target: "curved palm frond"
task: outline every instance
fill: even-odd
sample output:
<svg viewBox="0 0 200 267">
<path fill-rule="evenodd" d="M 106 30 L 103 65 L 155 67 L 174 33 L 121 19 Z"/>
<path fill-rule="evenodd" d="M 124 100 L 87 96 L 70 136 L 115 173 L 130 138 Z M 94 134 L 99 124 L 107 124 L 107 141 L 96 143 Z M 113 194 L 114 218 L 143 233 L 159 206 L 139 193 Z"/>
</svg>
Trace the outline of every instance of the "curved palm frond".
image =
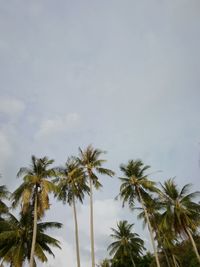
<svg viewBox="0 0 200 267">
<path fill-rule="evenodd" d="M 33 231 L 33 208 L 30 207 L 28 211 L 24 214 L 21 212 L 19 221 L 15 216 L 11 214 L 8 215 L 6 220 L 0 222 L 0 257 L 3 261 L 8 262 L 12 262 L 12 266 L 17 267 L 21 267 L 23 262 L 26 260 L 30 261 L 30 256 L 31 246 Z M 35 251 L 35 255 L 41 262 L 47 261 L 47 258 L 44 252 L 47 252 L 53 255 L 50 247 L 55 247 L 60 248 L 59 241 L 48 235 L 44 233 L 47 229 L 61 228 L 62 224 L 55 222 L 46 222 L 42 223 L 38 223 L 37 232 L 36 244 Z"/>
<path fill-rule="evenodd" d="M 142 239 L 140 239 L 138 234 L 132 232 L 133 224 L 130 224 L 126 221 L 119 221 L 117 224 L 117 229 L 113 228 L 111 228 L 112 232 L 114 232 L 110 235 L 113 240 L 114 238 L 114 242 L 113 242 L 109 245 L 107 249 L 109 252 L 110 256 L 113 256 L 113 260 L 124 261 L 125 263 L 128 259 L 131 262 L 140 257 L 145 249 L 144 247 L 144 243 Z"/>
</svg>

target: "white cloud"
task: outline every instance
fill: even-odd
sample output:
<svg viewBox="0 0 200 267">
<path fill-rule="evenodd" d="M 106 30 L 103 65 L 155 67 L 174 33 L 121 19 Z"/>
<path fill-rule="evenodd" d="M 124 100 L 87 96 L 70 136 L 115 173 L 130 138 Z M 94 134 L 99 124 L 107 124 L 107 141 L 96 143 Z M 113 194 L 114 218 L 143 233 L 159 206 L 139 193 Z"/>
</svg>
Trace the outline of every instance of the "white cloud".
<svg viewBox="0 0 200 267">
<path fill-rule="evenodd" d="M 101 235 L 109 235 L 110 231 L 110 227 L 113 227 L 116 223 L 116 222 L 120 217 L 121 209 L 122 211 L 121 206 L 119 202 L 115 201 L 112 199 L 107 199 L 103 200 L 95 200 L 94 203 L 94 220 L 95 236 L 96 240 L 97 240 L 103 236 Z M 83 233 L 89 237 L 89 209 L 90 209 L 89 205 L 83 205 L 78 212 L 78 220 L 81 222 L 79 226 L 79 230 Z"/>
<path fill-rule="evenodd" d="M 95 241 L 95 245 L 96 263 L 100 262 L 103 258 L 107 256 L 107 246 L 110 241 L 109 236 L 111 232 L 110 227 L 116 227 L 116 222 L 123 218 L 122 211 L 120 203 L 111 199 L 107 199 L 103 200 L 94 200 L 94 221 Z M 50 267 L 57 266 L 61 267 L 65 267 L 66 265 L 70 267 L 76 267 L 76 254 L 74 236 L 74 222 L 70 208 L 66 210 L 66 206 L 58 207 L 59 213 L 65 214 L 65 217 L 68 218 L 62 229 L 62 233 L 54 237 L 61 241 L 62 250 L 52 249 L 55 255 L 55 259 L 48 257 L 50 262 L 41 266 Z M 89 216 L 89 207 L 88 203 L 83 205 L 77 205 L 77 213 L 79 229 L 80 250 L 81 262 L 81 267 L 87 267 L 91 265 L 90 256 L 90 239 Z M 56 212 L 52 210 L 52 216 Z M 59 214 L 57 218 L 59 221 Z M 52 220 L 53 218 L 49 219 Z"/>
<path fill-rule="evenodd" d="M 176 0 L 170 1 L 149 1 L 148 6 L 142 1 L 129 1 L 131 5 L 116 1 L 93 1 L 92 5 L 89 1 L 61 1 L 59 5 L 54 1 L 37 1 L 19 3 L 15 0 L 11 5 L 8 0 L 1 3 L 4 11 L 1 15 L 0 66 L 2 95 L 11 97 L 5 97 L 0 99 L 0 117 L 5 125 L 0 136 L 0 171 L 8 185 L 14 182 L 15 174 L 20 166 L 26 166 L 31 154 L 46 155 L 56 159 L 58 165 L 79 146 L 91 143 L 108 151 L 109 164 L 116 172 L 120 163 L 125 162 L 130 158 L 142 158 L 144 163 L 152 165 L 152 171 L 162 169 L 164 173 L 158 180 L 176 175 L 180 183 L 187 182 L 189 177 L 195 185 L 199 185 L 198 144 L 200 136 L 199 97 L 199 75 L 200 59 L 198 51 L 200 40 L 198 33 L 200 26 L 199 13 L 199 1 Z M 115 227 L 117 220 L 126 218 L 121 214 L 116 202 L 108 199 L 104 201 L 95 201 L 95 242 L 99 259 L 106 249 L 106 235 L 110 233 L 110 227 Z M 89 206 L 81 206 L 78 212 L 82 253 L 82 261 L 89 256 Z M 66 249 L 71 252 L 74 247 L 73 230 L 73 223 L 70 212 L 68 217 L 64 210 L 60 216 L 67 224 L 66 230 L 71 229 L 71 238 L 66 233 Z M 142 222 L 135 219 L 134 214 L 130 213 L 130 222 L 135 222 L 135 230 L 149 241 L 149 233 L 142 230 Z M 101 197 L 109 198 L 117 192 L 116 181 L 102 193 Z M 73 262 L 64 257 L 65 266 L 72 267 L 77 266 Z M 55 209 L 52 217 L 57 219 L 59 211 Z M 17 118 L 16 114 L 20 115 L 21 121 L 13 125 Z M 20 99 L 26 102 L 27 112 L 23 112 L 25 107 Z M 23 23 L 28 13 L 29 23 Z M 66 113 L 75 109 L 76 113 Z M 63 257 L 58 253 L 58 258 Z"/>
<path fill-rule="evenodd" d="M 73 129 L 78 125 L 80 120 L 80 116 L 76 113 L 68 113 L 68 114 L 62 117 L 58 117 L 58 115 L 56 118 L 50 119 L 45 120 L 41 123 L 39 131 L 36 134 L 36 138 L 38 139 L 54 135 L 59 133 L 66 132 Z"/>
<path fill-rule="evenodd" d="M 1 97 L 0 102 L 0 113 L 2 113 L 9 116 L 16 116 L 21 114 L 25 109 L 25 104 L 20 100 L 10 97 Z"/>
<path fill-rule="evenodd" d="M 77 266 L 76 261 L 76 252 L 72 245 L 68 242 L 67 242 L 60 236 L 56 236 L 55 238 L 61 242 L 61 248 L 63 249 L 53 248 L 52 250 L 55 256 L 54 259 L 51 255 L 50 258 L 48 255 L 48 261 L 47 263 L 41 264 L 39 262 L 38 266 L 45 267 L 56 267 L 54 266 L 64 267 L 66 266 L 73 267 Z M 88 267 L 90 264 L 90 262 L 85 260 L 81 259 L 81 266 L 84 267 Z"/>
<path fill-rule="evenodd" d="M 0 172 L 1 174 L 3 170 L 5 166 L 5 165 L 7 162 L 12 153 L 12 148 L 10 143 L 6 135 L 1 131 L 0 132 L 0 146 L 1 150 L 0 157 Z"/>
<path fill-rule="evenodd" d="M 120 220 L 121 214 L 122 209 L 120 203 L 111 199 L 107 199 L 103 200 L 94 200 L 94 223 L 95 243 L 95 247 L 96 261 L 99 262 L 102 258 L 106 256 L 107 252 L 107 245 L 109 241 L 109 236 L 111 232 L 110 228 L 116 226 L 116 222 Z M 81 206 L 78 210 L 79 233 L 80 237 L 80 243 L 82 254 L 84 253 L 81 258 L 83 261 L 90 257 L 90 237 L 89 210 L 90 208 L 88 204 Z M 74 230 L 72 221 L 68 221 L 67 225 L 72 231 Z M 84 267 L 88 267 L 88 265 L 83 265 Z M 76 265 L 71 265 L 74 266 Z"/>
<path fill-rule="evenodd" d="M 71 267 L 72 266 L 76 266 L 74 265 L 75 261 L 75 251 L 74 251 L 72 246 L 61 237 L 59 236 L 55 237 L 57 239 L 61 242 L 61 244 L 62 249 L 61 250 L 57 248 L 52 248 L 52 250 L 55 256 L 55 258 L 51 257 L 48 256 L 48 262 L 44 264 L 43 264 L 40 266 L 47 267 L 53 267 L 57 266 L 62 267 L 66 266 L 66 265 Z"/>
</svg>

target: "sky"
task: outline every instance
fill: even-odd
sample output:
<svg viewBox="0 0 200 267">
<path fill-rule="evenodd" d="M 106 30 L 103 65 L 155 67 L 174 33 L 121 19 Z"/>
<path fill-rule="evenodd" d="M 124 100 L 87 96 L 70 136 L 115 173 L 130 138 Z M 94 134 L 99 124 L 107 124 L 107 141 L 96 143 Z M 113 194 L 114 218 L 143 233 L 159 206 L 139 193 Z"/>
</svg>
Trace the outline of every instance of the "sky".
<svg viewBox="0 0 200 267">
<path fill-rule="evenodd" d="M 63 165 L 69 155 L 77 155 L 78 147 L 84 148 L 90 144 L 108 152 L 105 156 L 107 160 L 106 166 L 117 172 L 114 178 L 100 177 L 104 188 L 95 193 L 95 239 L 97 262 L 108 255 L 106 249 L 109 242 L 110 228 L 116 226 L 117 221 L 124 219 L 135 224 L 134 228 L 146 241 L 147 247 L 150 248 L 148 231 L 142 231 L 142 222 L 136 220 L 136 216 L 127 209 L 122 210 L 121 203 L 113 200 L 119 191 L 119 182 L 117 178 L 120 174 L 119 165 L 131 159 L 141 158 L 145 164 L 151 165 L 152 172 L 156 172 L 152 178 L 158 183 L 174 176 L 180 187 L 187 183 L 193 183 L 193 190 L 199 190 L 200 162 L 200 107 L 199 103 L 200 95 L 200 16 L 200 0 L 139 0 L 109 0 L 86 0 L 82 1 L 58 0 L 32 0 L 28 1 L 16 0 L 7 1 L 0 0 L 0 153 L 0 162 L 1 184 L 6 184 L 12 192 L 22 181 L 16 178 L 16 174 L 20 167 L 29 165 L 32 154 L 41 157 L 46 156 L 55 159 L 55 166 Z M 70 208 L 52 200 L 51 210 L 47 212 L 45 220 L 56 220 L 64 223 L 63 230 L 52 233 L 62 242 L 62 251 L 55 250 L 56 259 L 49 258 L 49 263 L 40 266 L 46 267 L 61 266 L 76 267 L 72 212 Z M 78 206 L 78 216 L 80 227 L 81 253 L 82 267 L 90 266 L 89 219 L 88 198 L 82 206 Z"/>
</svg>

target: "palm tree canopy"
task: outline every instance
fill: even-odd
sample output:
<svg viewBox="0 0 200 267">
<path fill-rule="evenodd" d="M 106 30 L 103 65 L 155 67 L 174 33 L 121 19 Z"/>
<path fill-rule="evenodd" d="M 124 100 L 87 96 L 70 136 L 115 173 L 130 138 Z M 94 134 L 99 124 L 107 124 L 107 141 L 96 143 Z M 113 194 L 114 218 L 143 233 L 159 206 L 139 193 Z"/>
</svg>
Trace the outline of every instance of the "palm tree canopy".
<svg viewBox="0 0 200 267">
<path fill-rule="evenodd" d="M 112 177 L 114 174 L 114 172 L 112 170 L 105 168 L 102 167 L 103 163 L 107 162 L 106 161 L 105 159 L 101 159 L 100 157 L 101 155 L 106 153 L 106 152 L 99 149 L 96 149 L 91 146 L 93 145 L 89 145 L 85 150 L 81 150 L 83 149 L 79 148 L 79 156 L 78 160 L 80 165 L 84 168 L 92 181 L 94 186 L 97 188 L 101 187 L 102 186 L 100 182 L 98 180 L 96 173 L 101 174 L 107 175 Z"/>
<path fill-rule="evenodd" d="M 111 265 L 111 260 L 107 259 L 105 259 L 101 262 L 100 263 L 100 264 L 96 266 L 101 267 L 110 267 Z"/>
<path fill-rule="evenodd" d="M 5 204 L 4 200 L 8 199 L 10 195 L 10 194 L 5 185 L 1 185 L 3 186 L 0 186 L 0 218 L 2 214 L 6 214 L 8 211 L 9 210 L 7 205 Z"/>
<path fill-rule="evenodd" d="M 143 198 L 143 199 L 148 198 L 149 198 L 149 196 L 148 192 L 157 192 L 158 190 L 156 187 L 156 183 L 148 179 L 148 175 L 144 174 L 146 173 L 144 172 L 150 168 L 150 166 L 146 165 L 145 166 L 141 160 L 130 160 L 129 159 L 128 164 L 122 164 L 120 165 L 120 169 L 124 175 L 126 177 L 120 177 L 120 179 L 122 183 L 120 187 L 120 191 L 119 196 L 122 200 L 123 205 L 124 207 L 125 202 L 128 202 L 130 208 L 134 208 L 135 204 L 135 199 L 138 199 L 139 203 L 141 200 L 140 201 L 139 191 Z"/>
<path fill-rule="evenodd" d="M 151 223 L 153 229 L 156 233 L 159 224 L 160 218 L 160 213 L 162 208 L 162 204 L 160 202 L 159 198 L 155 198 L 151 195 L 147 195 L 149 196 L 146 198 L 144 198 L 144 201 L 146 209 L 149 215 L 149 219 Z M 140 212 L 137 217 L 138 219 L 142 219 L 143 221 L 143 229 L 147 223 L 147 222 L 144 210 L 141 208 L 135 208 L 141 211 Z"/>
<path fill-rule="evenodd" d="M 37 158 L 33 155 L 31 159 L 32 160 L 31 164 L 29 168 L 24 167 L 20 168 L 20 169 L 17 175 L 18 177 L 23 176 L 23 182 L 13 193 L 11 197 L 12 201 L 12 205 L 14 209 L 22 200 L 22 209 L 24 213 L 28 209 L 29 205 L 33 203 L 36 193 L 38 200 L 38 205 L 37 209 L 39 217 L 43 216 L 45 210 L 49 208 L 49 198 L 48 193 L 55 191 L 55 186 L 53 182 L 48 180 L 56 175 L 54 168 L 48 168 L 55 160 L 50 160 L 46 157 L 41 158 Z"/>
<path fill-rule="evenodd" d="M 14 267 L 21 267 L 23 262 L 26 260 L 30 260 L 30 255 L 32 239 L 33 229 L 33 210 L 31 206 L 25 214 L 23 213 L 20 214 L 20 219 L 18 220 L 14 215 L 10 214 L 8 215 L 7 220 L 0 221 L 0 257 L 3 261 L 8 262 L 12 262 Z M 47 260 L 46 252 L 54 256 L 54 255 L 51 249 L 52 245 L 54 247 L 60 248 L 59 241 L 50 236 L 44 233 L 47 230 L 53 228 L 61 228 L 62 224 L 55 222 L 45 222 L 37 224 L 37 234 L 36 243 L 35 256 L 42 262 L 46 262 Z"/>
<path fill-rule="evenodd" d="M 168 179 L 162 186 L 162 191 L 160 194 L 161 199 L 164 207 L 164 211 L 162 215 L 162 225 L 166 230 L 169 226 L 173 227 L 174 231 L 179 234 L 186 234 L 186 229 L 190 229 L 194 233 L 200 225 L 200 205 L 193 201 L 196 197 L 200 195 L 198 191 L 190 193 L 190 189 L 191 185 L 187 184 L 180 190 L 175 183 L 174 179 Z"/>
<path fill-rule="evenodd" d="M 90 190 L 90 229 L 91 247 L 91 251 L 92 267 L 95 267 L 95 259 L 94 238 L 94 234 L 93 213 L 93 186 L 97 189 L 102 186 L 100 182 L 99 181 L 97 174 L 104 174 L 109 176 L 113 176 L 114 174 L 113 170 L 107 169 L 102 167 L 103 163 L 105 163 L 105 160 L 100 158 L 102 154 L 106 153 L 105 152 L 99 149 L 95 149 L 90 145 L 83 151 L 80 147 L 79 150 L 79 155 L 78 159 L 77 159 L 79 163 L 83 168 L 86 174 L 87 180 L 89 184 Z"/>
<path fill-rule="evenodd" d="M 144 240 L 140 239 L 138 234 L 132 232 L 133 224 L 130 224 L 126 221 L 119 221 L 117 224 L 117 229 L 111 228 L 113 234 L 110 235 L 115 241 L 108 246 L 108 250 L 111 256 L 113 254 L 115 259 L 123 257 L 136 257 L 140 256 L 145 248 L 144 247 Z"/>
<path fill-rule="evenodd" d="M 63 203 L 68 203 L 71 205 L 73 198 L 77 199 L 81 202 L 83 202 L 84 196 L 85 193 L 89 194 L 90 189 L 86 183 L 86 177 L 84 172 L 83 167 L 80 166 L 76 158 L 72 157 L 69 157 L 64 168 L 58 168 L 58 170 L 60 178 L 56 179 L 58 180 L 58 186 L 57 190 L 56 195 L 58 199 L 63 201 Z"/>
</svg>

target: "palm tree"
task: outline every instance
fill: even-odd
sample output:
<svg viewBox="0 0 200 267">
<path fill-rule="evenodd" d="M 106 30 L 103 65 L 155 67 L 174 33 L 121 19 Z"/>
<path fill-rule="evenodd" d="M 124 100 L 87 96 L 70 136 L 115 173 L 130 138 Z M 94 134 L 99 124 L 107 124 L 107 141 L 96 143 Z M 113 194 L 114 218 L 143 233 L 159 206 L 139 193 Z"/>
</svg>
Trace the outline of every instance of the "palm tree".
<svg viewBox="0 0 200 267">
<path fill-rule="evenodd" d="M 9 210 L 9 209 L 7 205 L 4 201 L 5 200 L 7 200 L 9 198 L 10 194 L 5 185 L 1 185 L 0 188 L 0 222 L 5 220 L 5 216 L 8 214 Z M 4 264 L 0 263 L 0 267 L 3 267 L 3 265 Z"/>
<path fill-rule="evenodd" d="M 65 205 L 66 201 L 69 205 L 73 207 L 74 220 L 75 226 L 75 234 L 76 246 L 77 262 L 77 266 L 79 267 L 81 266 L 80 261 L 79 243 L 78 230 L 78 226 L 76 208 L 76 200 L 80 201 L 82 203 L 84 198 L 84 194 L 89 192 L 89 188 L 86 183 L 85 179 L 85 175 L 82 167 L 79 166 L 78 161 L 74 157 L 70 157 L 67 161 L 64 168 L 59 168 L 58 170 L 61 177 L 57 180 L 59 181 L 58 185 L 58 189 L 56 195 L 59 200 L 62 200 Z"/>
<path fill-rule="evenodd" d="M 194 251 L 191 250 L 191 243 L 189 239 L 185 240 L 181 240 L 177 243 L 175 247 L 176 255 L 179 256 L 179 260 L 180 264 L 179 266 L 183 266 L 200 267 L 199 262 L 194 252 Z M 200 236 L 198 235 L 194 235 L 194 237 L 195 243 L 198 249 L 200 249 Z"/>
<path fill-rule="evenodd" d="M 5 185 L 1 185 L 3 186 L 0 186 L 0 220 L 2 219 L 1 216 L 4 214 L 8 213 L 8 209 L 9 210 L 7 205 L 5 204 L 4 200 L 8 199 L 10 194 Z"/>
<path fill-rule="evenodd" d="M 150 224 L 151 222 L 152 229 L 155 234 L 155 239 L 157 240 L 158 244 L 159 247 L 162 248 L 164 254 L 166 259 L 167 265 L 169 267 L 170 267 L 170 259 L 169 259 L 167 251 L 171 248 L 173 247 L 174 234 L 173 236 L 171 231 L 167 233 L 165 229 L 164 232 L 160 224 L 161 218 L 161 211 L 163 206 L 159 198 L 154 198 L 151 194 L 149 198 L 149 195 L 144 199 L 146 209 L 149 216 Z M 138 219 L 142 219 L 143 221 L 143 228 L 146 226 L 147 222 L 144 210 L 140 208 L 137 209 L 142 211 L 138 214 Z"/>
<path fill-rule="evenodd" d="M 200 192 L 189 193 L 190 184 L 186 184 L 181 190 L 179 190 L 173 179 L 168 179 L 162 186 L 162 190 L 161 194 L 162 202 L 165 208 L 165 209 L 162 215 L 162 224 L 163 228 L 167 230 L 169 227 L 173 227 L 173 231 L 178 235 L 183 235 L 187 236 L 190 240 L 192 244 L 194 251 L 200 264 L 200 256 L 198 251 L 194 240 L 192 234 L 196 232 L 198 227 L 200 226 L 200 205 L 192 200 L 200 194 Z"/>
<path fill-rule="evenodd" d="M 102 165 L 107 161 L 105 160 L 100 158 L 101 155 L 105 153 L 106 152 L 99 149 L 95 149 L 90 145 L 84 150 L 83 151 L 80 147 L 79 150 L 79 156 L 78 160 L 80 165 L 84 168 L 86 175 L 89 181 L 90 193 L 90 229 L 91 245 L 91 249 L 92 267 L 95 267 L 95 261 L 94 240 L 94 235 L 93 214 L 93 186 L 97 189 L 102 186 L 98 178 L 96 173 L 100 174 L 104 174 L 109 176 L 113 176 L 114 172 L 109 169 L 103 168 Z"/>
<path fill-rule="evenodd" d="M 34 221 L 33 232 L 31 253 L 30 260 L 30 267 L 33 267 L 34 261 L 35 246 L 37 233 L 37 221 L 43 216 L 46 209 L 50 208 L 48 193 L 55 190 L 55 185 L 48 179 L 56 175 L 54 169 L 48 167 L 54 162 L 54 160 L 50 160 L 46 157 L 41 158 L 37 158 L 33 155 L 31 159 L 31 164 L 29 168 L 24 167 L 20 169 L 17 175 L 18 177 L 23 176 L 23 183 L 16 189 L 12 195 L 12 206 L 15 207 L 22 201 L 22 211 L 24 215 L 26 213 L 30 205 L 34 205 Z"/>
<path fill-rule="evenodd" d="M 139 257 L 144 249 L 144 240 L 140 239 L 138 234 L 132 232 L 133 224 L 130 224 L 126 221 L 119 221 L 119 223 L 117 223 L 117 229 L 111 228 L 113 234 L 110 235 L 115 241 L 108 246 L 108 250 L 110 251 L 110 256 L 114 255 L 113 258 L 114 261 L 117 260 L 121 262 L 128 262 L 129 258 L 130 259 L 131 265 L 135 267 L 136 265 L 134 261 L 134 259 Z"/>
<path fill-rule="evenodd" d="M 155 185 L 155 182 L 151 181 L 148 179 L 148 175 L 144 174 L 146 173 L 144 172 L 150 168 L 150 166 L 145 166 L 141 160 L 131 160 L 126 164 L 121 164 L 120 168 L 123 173 L 125 177 L 120 178 L 121 182 L 119 197 L 121 198 L 123 202 L 123 207 L 126 202 L 128 202 L 130 209 L 134 208 L 135 204 L 135 200 L 136 198 L 140 204 L 141 202 L 142 208 L 144 211 L 149 230 L 152 244 L 156 261 L 157 267 L 160 267 L 157 250 L 155 245 L 152 227 L 150 221 L 148 212 L 146 208 L 144 199 L 148 197 L 149 199 L 148 192 L 157 192 L 157 189 Z"/>
<path fill-rule="evenodd" d="M 111 261 L 107 259 L 105 259 L 101 261 L 99 265 L 96 266 L 100 267 L 111 267 L 110 263 Z"/>
<path fill-rule="evenodd" d="M 176 266 L 175 267 L 179 266 L 178 263 L 178 258 L 176 254 L 175 253 L 175 246 L 177 241 L 177 237 L 174 232 L 173 229 L 168 228 L 168 230 L 163 228 L 163 226 L 161 222 L 162 218 L 161 217 L 163 215 L 159 215 L 161 216 L 158 218 L 158 230 L 156 234 L 158 244 L 162 250 L 166 260 L 166 262 L 168 266 L 169 267 L 172 265 Z M 172 261 L 173 263 L 173 264 L 171 263 Z"/>
<path fill-rule="evenodd" d="M 31 243 L 33 232 L 33 209 L 31 206 L 28 211 L 24 214 L 21 212 L 19 221 L 15 216 L 11 214 L 8 215 L 6 220 L 0 222 L 0 256 L 3 261 L 9 263 L 14 267 L 21 267 L 26 260 L 30 261 Z M 44 222 L 42 223 L 37 223 L 37 234 L 35 246 L 35 257 L 42 262 L 46 262 L 47 260 L 46 252 L 54 256 L 50 246 L 60 248 L 59 241 L 50 236 L 44 233 L 47 230 L 53 228 L 61 228 L 62 224 L 55 222 Z M 36 262 L 34 257 L 33 262 L 36 267 Z"/>
</svg>

